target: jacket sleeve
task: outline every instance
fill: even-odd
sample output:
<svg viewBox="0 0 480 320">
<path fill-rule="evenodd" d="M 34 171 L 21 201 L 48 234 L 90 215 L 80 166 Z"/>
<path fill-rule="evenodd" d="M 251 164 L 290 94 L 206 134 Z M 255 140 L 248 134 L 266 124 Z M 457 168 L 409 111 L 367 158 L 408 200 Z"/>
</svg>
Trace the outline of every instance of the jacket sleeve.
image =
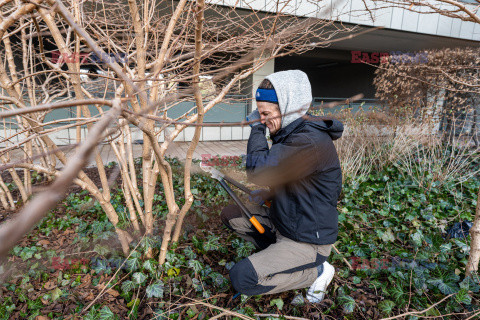
<svg viewBox="0 0 480 320">
<path fill-rule="evenodd" d="M 276 143 L 269 149 L 265 134 L 265 127 L 255 126 L 252 130 L 247 146 L 247 157 L 246 166 L 248 179 L 257 185 L 274 187 L 280 185 L 293 181 L 301 179 L 315 172 L 319 166 L 319 149 L 317 144 L 305 133 L 292 134 L 287 140 L 280 143 Z"/>
</svg>

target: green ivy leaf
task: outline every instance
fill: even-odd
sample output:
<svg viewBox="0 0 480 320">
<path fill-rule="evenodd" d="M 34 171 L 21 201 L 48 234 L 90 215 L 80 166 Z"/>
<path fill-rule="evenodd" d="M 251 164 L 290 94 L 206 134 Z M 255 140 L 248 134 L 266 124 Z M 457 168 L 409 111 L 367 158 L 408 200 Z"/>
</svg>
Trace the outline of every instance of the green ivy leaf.
<svg viewBox="0 0 480 320">
<path fill-rule="evenodd" d="M 459 292 L 455 295 L 455 299 L 460 303 L 467 304 L 465 305 L 470 305 L 472 300 L 471 296 L 468 294 L 468 290 L 463 288 L 458 291 Z"/>
<path fill-rule="evenodd" d="M 475 279 L 472 278 L 472 276 L 468 276 L 470 277 L 465 277 L 459 285 L 460 285 L 460 288 L 464 288 L 468 290 L 468 291 L 472 291 L 474 293 L 478 293 L 480 290 L 480 286 Z"/>
<path fill-rule="evenodd" d="M 197 258 L 197 254 L 193 251 L 192 247 L 189 246 L 185 248 L 184 251 L 185 256 L 189 259 L 193 259 L 192 260 Z"/>
<path fill-rule="evenodd" d="M 131 291 L 131 290 L 135 288 L 135 284 L 132 281 L 128 280 L 123 282 L 121 287 L 123 292 L 127 293 Z"/>
<path fill-rule="evenodd" d="M 192 268 L 193 269 L 195 273 L 199 273 L 203 268 L 202 264 L 197 260 L 189 260 L 188 263 L 188 267 Z"/>
<path fill-rule="evenodd" d="M 108 306 L 104 306 L 99 312 L 99 320 L 110 320 L 115 319 L 115 315 L 113 313 L 109 308 Z"/>
<path fill-rule="evenodd" d="M 395 307 L 395 303 L 393 301 L 389 300 L 383 300 L 385 301 L 381 301 L 378 305 L 379 310 L 384 313 L 384 314 L 389 315 L 393 312 L 393 308 Z"/>
<path fill-rule="evenodd" d="M 89 310 L 89 313 L 82 319 L 87 320 L 98 320 L 97 317 L 97 308 L 98 307 L 94 306 Z"/>
<path fill-rule="evenodd" d="M 425 315 L 428 316 L 433 317 L 437 317 L 441 316 L 441 315 L 440 311 L 436 308 L 432 308 L 427 311 L 426 311 Z M 432 305 L 427 305 L 427 308 L 430 308 L 431 306 Z"/>
<path fill-rule="evenodd" d="M 206 251 L 218 250 L 220 248 L 219 237 L 217 236 L 209 236 L 206 242 L 203 243 L 203 249 Z"/>
<path fill-rule="evenodd" d="M 284 305 L 284 303 L 282 299 L 283 298 L 277 298 L 279 299 L 274 299 L 270 301 L 270 306 L 274 306 L 274 305 L 280 310 L 282 310 Z"/>
<path fill-rule="evenodd" d="M 103 271 L 107 271 L 108 267 L 107 261 L 103 259 L 99 259 L 98 261 L 97 259 L 95 264 L 93 264 L 92 269 L 97 273 L 99 273 Z"/>
<path fill-rule="evenodd" d="M 33 255 L 37 252 L 37 248 L 35 247 L 25 247 L 20 254 L 20 258 L 21 257 L 23 261 L 25 261 L 33 257 Z"/>
<path fill-rule="evenodd" d="M 154 248 L 156 243 L 155 238 L 153 236 L 149 235 L 150 236 L 146 236 L 141 243 L 142 248 L 146 251 L 151 248 Z"/>
<path fill-rule="evenodd" d="M 452 244 L 453 243 L 445 243 L 441 245 L 440 246 L 440 252 L 442 253 L 446 253 L 451 252 Z"/>
<path fill-rule="evenodd" d="M 147 278 L 147 276 L 141 272 L 135 272 L 132 277 L 134 280 L 136 284 L 142 284 Z"/>
<path fill-rule="evenodd" d="M 137 271 L 140 265 L 140 259 L 138 258 L 131 258 L 127 260 L 125 264 L 128 270 L 132 272 L 132 271 Z"/>
<path fill-rule="evenodd" d="M 197 292 L 203 291 L 203 287 L 201 283 L 198 279 L 194 278 L 192 280 L 192 285 L 196 291 Z"/>
<path fill-rule="evenodd" d="M 203 245 L 202 240 L 199 239 L 195 236 L 192 237 L 192 242 L 195 248 L 200 249 L 198 250 L 202 250 L 203 249 Z"/>
<path fill-rule="evenodd" d="M 353 312 L 355 308 L 356 304 L 355 300 L 350 296 L 346 295 L 338 297 L 339 301 L 339 303 L 344 306 L 343 307 L 344 312 L 348 314 Z"/>
<path fill-rule="evenodd" d="M 133 306 L 134 307 L 139 305 L 140 303 L 140 299 L 137 298 L 132 300 L 128 303 L 127 302 L 127 307 L 129 308 Z"/>
<path fill-rule="evenodd" d="M 459 291 L 459 287 L 454 283 L 453 282 L 449 282 L 445 283 L 442 279 L 435 279 L 431 280 L 428 280 L 427 282 L 435 286 L 445 295 L 447 295 L 458 292 Z"/>
<path fill-rule="evenodd" d="M 145 261 L 143 265 L 143 268 L 151 272 L 155 272 L 156 268 L 156 263 L 149 259 L 150 260 Z"/>
<path fill-rule="evenodd" d="M 388 228 L 382 235 L 381 237 L 384 242 L 394 242 L 395 240 L 395 238 L 393 233 L 391 229 L 392 228 Z"/>
<path fill-rule="evenodd" d="M 96 244 L 98 245 L 95 245 L 94 250 L 96 252 L 101 256 L 103 256 L 109 253 L 110 251 L 109 247 L 100 245 Z"/>
<path fill-rule="evenodd" d="M 213 281 L 213 284 L 217 287 L 221 288 L 227 285 L 228 283 L 227 279 L 222 275 L 220 273 L 214 272 L 209 275 Z"/>
<path fill-rule="evenodd" d="M 255 246 L 250 242 L 243 242 L 243 244 L 237 248 L 237 253 L 238 257 L 242 257 L 244 258 L 250 256 L 253 251 L 254 249 L 255 251 Z"/>
<path fill-rule="evenodd" d="M 447 283 L 441 282 L 438 287 L 441 292 L 445 295 L 448 295 L 456 292 L 460 290 L 459 289 L 458 286 L 454 283 Z"/>
<path fill-rule="evenodd" d="M 415 233 L 411 235 L 411 237 L 414 243 L 417 247 L 421 247 L 423 242 L 423 238 L 424 238 L 422 233 L 420 230 Z"/>
<path fill-rule="evenodd" d="M 58 288 L 56 288 L 50 292 L 50 296 L 51 295 L 53 301 L 56 301 L 62 294 L 63 293 L 62 290 L 57 287 Z"/>
<path fill-rule="evenodd" d="M 146 289 L 146 291 L 147 297 L 152 298 L 150 297 L 162 298 L 164 293 L 164 285 L 162 282 L 158 281 L 153 284 L 149 285 Z"/>
<path fill-rule="evenodd" d="M 462 240 L 455 238 L 454 241 L 461 250 L 465 253 L 471 252 L 470 251 L 470 246 L 465 243 L 465 240 Z"/>
<path fill-rule="evenodd" d="M 95 234 L 100 234 L 103 230 L 105 225 L 104 222 L 98 221 L 94 221 L 91 225 L 92 233 Z"/>
</svg>

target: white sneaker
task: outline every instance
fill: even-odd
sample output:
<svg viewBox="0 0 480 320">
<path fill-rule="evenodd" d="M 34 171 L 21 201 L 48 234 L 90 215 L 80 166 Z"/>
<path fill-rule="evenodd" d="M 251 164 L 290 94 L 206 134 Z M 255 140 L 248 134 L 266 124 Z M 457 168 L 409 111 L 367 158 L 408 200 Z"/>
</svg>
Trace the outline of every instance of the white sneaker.
<svg viewBox="0 0 480 320">
<path fill-rule="evenodd" d="M 332 280 L 335 272 L 335 268 L 330 264 L 326 260 L 323 264 L 323 271 L 311 286 L 308 291 L 306 297 L 309 302 L 313 303 L 317 303 L 323 300 L 328 286 Z"/>
</svg>

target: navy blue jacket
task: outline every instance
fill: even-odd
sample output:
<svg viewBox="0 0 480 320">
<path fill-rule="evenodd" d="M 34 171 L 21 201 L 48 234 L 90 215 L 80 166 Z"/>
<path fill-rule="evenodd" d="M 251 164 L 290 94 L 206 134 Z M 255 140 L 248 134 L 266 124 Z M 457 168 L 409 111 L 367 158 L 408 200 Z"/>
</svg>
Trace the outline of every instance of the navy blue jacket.
<svg viewBox="0 0 480 320">
<path fill-rule="evenodd" d="M 249 180 L 260 185 L 270 186 L 274 194 L 270 211 L 270 217 L 278 230 L 282 235 L 296 241 L 322 245 L 327 244 L 332 244 L 336 241 L 338 233 L 338 213 L 336 208 L 342 185 L 342 174 L 336 149 L 332 141 L 341 137 L 343 130 L 343 124 L 337 120 L 321 120 L 315 117 L 315 121 L 299 118 L 277 132 L 272 138 L 273 143 L 270 149 L 265 136 L 266 126 L 262 124 L 252 127 L 247 147 L 247 156 L 246 167 Z"/>
</svg>

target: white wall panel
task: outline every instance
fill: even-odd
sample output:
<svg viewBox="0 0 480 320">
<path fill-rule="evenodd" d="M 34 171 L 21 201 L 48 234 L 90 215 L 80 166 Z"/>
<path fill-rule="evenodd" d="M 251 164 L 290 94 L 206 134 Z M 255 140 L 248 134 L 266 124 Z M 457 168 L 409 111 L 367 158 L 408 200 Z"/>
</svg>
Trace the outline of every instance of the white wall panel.
<svg viewBox="0 0 480 320">
<path fill-rule="evenodd" d="M 242 130 L 243 132 L 243 139 L 246 140 L 249 138 L 251 130 L 250 126 L 244 126 Z"/>
<path fill-rule="evenodd" d="M 216 141 L 220 140 L 220 127 L 204 127 L 202 131 L 203 131 L 203 141 Z"/>
<path fill-rule="evenodd" d="M 460 30 L 460 38 L 471 39 L 472 39 L 474 30 L 475 24 L 474 22 L 466 21 L 462 21 L 461 27 Z"/>
<path fill-rule="evenodd" d="M 382 7 L 384 6 L 379 6 L 377 10 L 376 8 L 375 15 L 375 21 L 374 25 L 377 26 L 386 27 L 384 28 L 389 28 L 391 23 L 392 17 L 393 8 L 390 7 L 386 8 Z"/>
<path fill-rule="evenodd" d="M 267 0 L 266 3 L 266 10 L 270 12 L 277 12 L 277 1 L 269 1 Z M 278 5 L 279 8 L 282 8 L 280 7 L 282 6 Z"/>
<path fill-rule="evenodd" d="M 76 132 L 76 128 L 70 128 L 68 129 L 69 135 L 70 140 L 71 138 L 71 143 L 76 143 L 77 134 Z M 86 133 L 87 129 L 83 128 L 81 128 L 80 134 L 82 142 L 84 140 L 85 140 L 87 132 Z"/>
<path fill-rule="evenodd" d="M 232 127 L 222 127 L 220 128 L 221 130 L 220 135 L 221 140 L 232 140 Z"/>
<path fill-rule="evenodd" d="M 476 24 L 474 30 L 473 34 L 473 38 L 471 39 L 475 40 L 480 41 L 480 24 Z"/>
<path fill-rule="evenodd" d="M 274 73 L 274 59 L 273 59 L 268 62 L 261 68 L 255 72 L 252 76 L 253 83 L 252 84 L 252 98 L 256 97 L 255 96 L 256 91 L 258 87 L 258 86 L 264 78 L 272 73 Z M 254 99 L 253 99 L 252 104 L 252 108 L 256 110 L 256 104 Z"/>
<path fill-rule="evenodd" d="M 352 4 L 351 1 L 341 0 L 337 0 L 339 1 L 332 0 L 332 18 L 339 21 L 346 22 L 350 22 L 351 18 L 350 12 Z"/>
<path fill-rule="evenodd" d="M 425 33 L 430 34 L 436 34 L 438 25 L 439 16 L 435 14 L 419 14 L 418 27 L 417 32 Z M 424 9 L 423 7 L 422 11 L 426 11 L 425 7 Z"/>
<path fill-rule="evenodd" d="M 366 25 L 373 25 L 372 16 L 374 19 L 374 10 L 370 10 L 371 14 L 366 10 L 366 7 L 370 9 L 370 8 L 375 9 L 375 3 L 370 0 L 365 0 L 365 2 L 361 0 L 352 0 L 351 12 L 350 17 L 350 23 L 356 23 Z"/>
<path fill-rule="evenodd" d="M 468 39 L 478 39 L 478 33 L 475 24 L 467 22 L 463 23 L 458 19 L 451 18 L 435 14 L 422 14 L 398 8 L 387 7 L 383 4 L 376 5 L 372 0 L 349 0 L 325 0 L 321 1 L 313 0 L 280 0 L 278 3 L 279 9 L 286 13 L 294 14 L 301 16 L 316 17 L 322 19 L 332 19 L 338 21 L 353 23 L 370 26 L 379 26 L 399 30 L 429 34 L 435 34 L 441 36 L 447 36 Z M 205 0 L 211 4 L 216 4 L 272 12 L 276 12 L 277 8 L 277 1 L 269 0 Z M 452 9 L 451 5 L 438 3 L 436 0 L 435 5 L 440 6 L 445 9 Z M 365 5 L 370 9 L 374 20 L 366 9 Z M 467 4 L 467 7 L 474 8 L 474 6 Z"/>
<path fill-rule="evenodd" d="M 419 13 L 413 12 L 406 10 L 404 10 L 402 25 L 401 29 L 404 30 L 408 31 L 417 32 L 417 29 L 419 17 Z"/>
<path fill-rule="evenodd" d="M 437 35 L 446 36 L 450 36 L 452 31 L 452 19 L 448 17 L 444 16 L 439 16 L 438 22 Z"/>
<path fill-rule="evenodd" d="M 191 141 L 193 138 L 195 130 L 195 127 L 191 126 L 184 129 L 185 142 L 186 141 Z M 201 138 L 201 135 L 200 136 Z"/>
<path fill-rule="evenodd" d="M 449 35 L 452 37 L 459 37 L 460 33 L 460 32 L 462 21 L 458 19 L 453 19 L 452 22 L 451 34 Z"/>
<path fill-rule="evenodd" d="M 174 141 L 179 142 L 181 142 L 185 141 L 185 133 L 186 132 L 182 131 L 176 136 L 178 137 L 175 137 Z"/>
<path fill-rule="evenodd" d="M 223 0 L 205 0 L 206 4 L 212 4 L 219 5 L 223 5 Z"/>
<path fill-rule="evenodd" d="M 241 0 L 223 0 L 223 4 L 226 6 L 237 7 L 239 7 Z"/>
<path fill-rule="evenodd" d="M 232 127 L 232 140 L 241 140 L 243 139 L 242 135 L 243 137 L 242 130 L 243 132 L 242 127 Z"/>
<path fill-rule="evenodd" d="M 404 10 L 399 8 L 393 8 L 392 13 L 390 28 L 395 29 L 401 29 L 402 27 L 404 12 Z"/>
<path fill-rule="evenodd" d="M 334 0 L 324 0 L 326 1 L 321 1 L 319 5 L 319 9 L 317 12 L 316 17 L 320 19 L 328 19 L 328 20 L 332 19 L 332 1 L 336 1 Z"/>
<path fill-rule="evenodd" d="M 246 0 L 239 0 L 238 3 L 237 7 L 240 8 L 248 9 L 252 9 L 252 5 L 249 3 L 252 1 Z M 260 9 L 254 9 L 257 10 L 262 10 Z"/>
<path fill-rule="evenodd" d="M 243 0 L 243 7 L 246 8 L 250 8 L 254 10 L 265 10 L 266 4 L 266 0 Z"/>
<path fill-rule="evenodd" d="M 55 144 L 60 145 L 66 145 L 71 143 L 68 138 L 68 131 L 66 130 L 59 130 L 61 131 L 56 131 L 49 134 L 48 135 L 48 136 Z"/>
<path fill-rule="evenodd" d="M 294 15 L 296 14 L 297 2 L 296 0 L 280 0 L 279 3 L 279 11 L 283 13 L 284 14 L 289 14 Z"/>
<path fill-rule="evenodd" d="M 318 12 L 320 3 L 316 1 L 308 0 L 297 0 L 297 9 L 296 14 L 300 16 L 315 17 L 316 17 L 317 13 Z"/>
</svg>

